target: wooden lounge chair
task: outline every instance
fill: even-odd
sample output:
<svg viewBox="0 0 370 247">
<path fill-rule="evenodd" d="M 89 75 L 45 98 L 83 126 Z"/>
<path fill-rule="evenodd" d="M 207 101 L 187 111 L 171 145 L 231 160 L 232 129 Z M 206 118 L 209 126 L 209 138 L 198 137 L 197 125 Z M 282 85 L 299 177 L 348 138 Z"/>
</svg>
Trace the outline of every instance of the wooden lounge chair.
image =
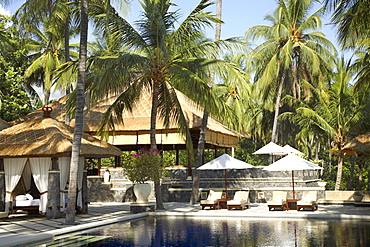
<svg viewBox="0 0 370 247">
<path fill-rule="evenodd" d="M 273 191 L 273 196 L 272 200 L 267 202 L 268 203 L 269 211 L 270 211 L 273 209 L 279 208 L 284 211 L 285 209 L 286 211 L 286 200 L 287 192 L 281 191 Z"/>
<path fill-rule="evenodd" d="M 298 211 L 303 208 L 309 208 L 313 211 L 317 210 L 318 209 L 317 198 L 317 191 L 303 191 L 302 199 L 298 201 L 297 202 L 297 211 Z"/>
<path fill-rule="evenodd" d="M 227 209 L 229 210 L 233 208 L 244 210 L 246 208 L 250 208 L 249 197 L 249 191 L 236 191 L 234 195 L 234 196 L 233 200 L 227 201 Z"/>
<path fill-rule="evenodd" d="M 210 207 L 210 209 L 216 209 L 218 205 L 218 199 L 221 199 L 222 197 L 222 191 L 217 191 L 210 190 L 210 191 L 206 200 L 201 200 L 200 203 L 202 210 L 206 207 Z"/>
</svg>

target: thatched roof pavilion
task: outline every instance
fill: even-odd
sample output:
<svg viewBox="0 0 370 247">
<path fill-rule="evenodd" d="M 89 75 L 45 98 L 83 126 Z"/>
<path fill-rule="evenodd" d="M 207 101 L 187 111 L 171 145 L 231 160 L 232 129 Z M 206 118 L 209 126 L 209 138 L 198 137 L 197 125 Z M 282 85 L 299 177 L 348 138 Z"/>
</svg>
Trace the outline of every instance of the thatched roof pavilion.
<svg viewBox="0 0 370 247">
<path fill-rule="evenodd" d="M 363 134 L 358 136 L 354 138 L 350 141 L 343 147 L 343 151 L 344 151 L 346 155 L 352 155 L 365 154 L 370 155 L 370 132 Z"/>
<path fill-rule="evenodd" d="M 141 98 L 135 105 L 132 112 L 126 111 L 122 112 L 124 124 L 117 123 L 115 127 L 115 136 L 110 138 L 108 142 L 118 147 L 122 150 L 135 150 L 140 146 L 150 145 L 150 125 L 151 97 L 149 93 L 144 93 Z M 238 146 L 238 137 L 237 133 L 231 130 L 214 118 L 210 117 L 208 122 L 206 138 L 206 148 L 229 148 Z M 157 122 L 157 143 L 159 148 L 164 150 L 185 149 L 185 142 L 184 137 L 179 134 L 176 122 L 171 122 L 167 131 L 162 120 L 158 117 Z M 181 93 L 177 92 L 179 100 L 181 104 L 189 124 L 194 146 L 197 146 L 203 113 L 203 109 Z M 100 101 L 96 106 L 86 111 L 84 123 L 84 132 L 92 135 L 96 135 L 101 118 L 108 107 L 113 103 L 117 96 L 112 96 Z M 65 108 L 66 98 L 64 97 L 48 105 L 54 109 L 50 116 L 56 119 L 63 122 L 65 117 Z M 41 108 L 14 122 L 17 123 L 43 115 Z M 74 126 L 74 120 L 71 120 L 71 126 Z"/>
<path fill-rule="evenodd" d="M 32 119 L 21 123 L 0 131 L 0 158 L 21 157 L 53 157 L 70 156 L 72 149 L 72 144 L 74 132 L 73 128 L 63 123 L 51 118 L 36 116 Z M 82 138 L 81 155 L 88 158 L 93 157 L 104 157 L 117 156 L 121 154 L 120 150 L 106 142 L 102 141 L 84 133 Z"/>
</svg>

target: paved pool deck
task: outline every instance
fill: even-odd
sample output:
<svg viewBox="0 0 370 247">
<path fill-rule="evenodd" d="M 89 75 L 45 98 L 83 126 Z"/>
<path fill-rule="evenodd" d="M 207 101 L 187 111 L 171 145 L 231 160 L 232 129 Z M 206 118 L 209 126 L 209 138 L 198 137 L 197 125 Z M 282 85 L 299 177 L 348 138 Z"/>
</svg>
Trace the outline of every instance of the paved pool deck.
<svg viewBox="0 0 370 247">
<path fill-rule="evenodd" d="M 157 210 L 154 212 L 149 212 L 134 214 L 130 213 L 130 203 L 91 203 L 89 206 L 89 214 L 76 214 L 76 225 L 64 225 L 65 218 L 48 220 L 43 216 L 38 215 L 34 216 L 29 216 L 25 214 L 17 214 L 11 215 L 7 218 L 0 219 L 0 246 L 24 246 L 37 242 L 50 240 L 68 234 L 122 221 L 126 221 L 150 215 L 164 215 L 177 216 L 200 217 L 226 217 L 270 219 L 286 218 L 289 219 L 319 219 L 323 220 L 338 219 L 361 220 L 370 220 L 370 207 L 360 207 L 352 205 L 319 205 L 318 211 L 298 211 L 294 210 L 286 211 L 269 211 L 266 204 L 251 204 L 251 208 L 243 211 L 239 210 L 229 210 L 224 209 L 218 210 L 201 209 L 200 204 L 191 205 L 187 203 L 165 203 L 165 210 Z"/>
</svg>

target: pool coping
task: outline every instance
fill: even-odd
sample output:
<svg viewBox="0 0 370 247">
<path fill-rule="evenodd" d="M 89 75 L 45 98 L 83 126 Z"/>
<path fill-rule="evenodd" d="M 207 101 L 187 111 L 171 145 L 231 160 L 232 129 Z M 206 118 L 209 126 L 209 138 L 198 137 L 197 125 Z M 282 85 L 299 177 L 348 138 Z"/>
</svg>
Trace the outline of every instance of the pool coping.
<svg viewBox="0 0 370 247">
<path fill-rule="evenodd" d="M 345 213 L 347 211 L 331 213 L 327 211 L 298 211 L 294 210 L 286 211 L 278 211 L 260 212 L 250 211 L 250 209 L 242 210 L 234 210 L 230 211 L 225 209 L 219 210 L 203 210 L 191 208 L 190 209 L 164 210 L 157 210 L 153 212 L 146 212 L 134 214 L 130 214 L 121 216 L 112 216 L 112 218 L 83 224 L 79 224 L 48 231 L 42 233 L 28 234 L 21 234 L 5 236 L 0 238 L 0 246 L 20 246 L 32 243 L 49 241 L 58 237 L 69 234 L 73 234 L 81 231 L 88 230 L 95 227 L 99 227 L 110 224 L 142 218 L 149 216 L 166 216 L 210 218 L 224 218 L 269 219 L 293 219 L 297 220 L 301 219 L 324 220 L 370 220 L 370 215 L 358 213 L 357 214 Z"/>
</svg>

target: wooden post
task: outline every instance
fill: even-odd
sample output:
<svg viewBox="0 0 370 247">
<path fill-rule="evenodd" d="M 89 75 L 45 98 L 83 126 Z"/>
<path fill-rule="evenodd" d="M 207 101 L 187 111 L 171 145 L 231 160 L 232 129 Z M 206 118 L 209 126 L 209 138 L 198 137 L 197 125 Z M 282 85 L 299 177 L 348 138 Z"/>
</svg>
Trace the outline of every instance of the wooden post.
<svg viewBox="0 0 370 247">
<path fill-rule="evenodd" d="M 5 210 L 5 178 L 4 165 L 4 161 L 1 157 L 0 159 L 0 211 L 4 212 Z"/>
<path fill-rule="evenodd" d="M 84 170 L 83 173 L 82 194 L 82 212 L 80 213 L 87 214 L 88 214 L 88 206 L 89 202 L 88 197 L 87 177 L 87 170 Z"/>
<path fill-rule="evenodd" d="M 100 176 L 101 172 L 100 174 L 101 166 L 101 158 L 98 158 L 98 174 L 96 175 Z"/>
<path fill-rule="evenodd" d="M 178 167 L 179 163 L 179 150 L 177 146 L 175 148 L 175 152 L 176 156 L 175 165 L 177 165 Z"/>
</svg>

